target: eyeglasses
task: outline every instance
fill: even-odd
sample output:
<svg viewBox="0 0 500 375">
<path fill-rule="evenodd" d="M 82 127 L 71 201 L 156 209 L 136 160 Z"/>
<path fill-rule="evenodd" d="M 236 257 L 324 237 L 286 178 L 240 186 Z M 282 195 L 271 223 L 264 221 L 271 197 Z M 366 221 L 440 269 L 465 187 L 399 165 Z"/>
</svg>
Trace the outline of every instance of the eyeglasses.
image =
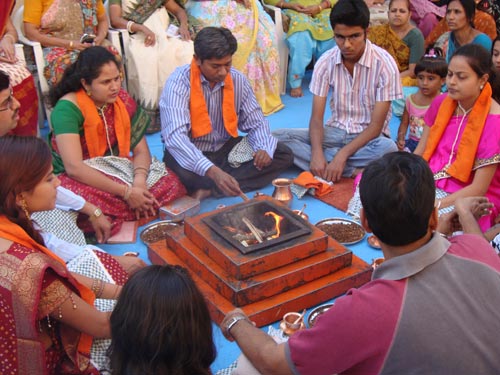
<svg viewBox="0 0 500 375">
<path fill-rule="evenodd" d="M 0 112 L 6 111 L 10 109 L 11 110 L 15 108 L 13 108 L 14 100 L 13 91 L 11 88 L 9 97 L 4 101 L 7 103 L 0 108 Z"/>
<path fill-rule="evenodd" d="M 339 34 L 335 34 L 334 36 L 335 40 L 339 43 L 344 43 L 346 40 L 352 43 L 358 40 L 363 37 L 364 37 L 365 33 L 364 32 L 360 32 L 348 36 L 344 36 Z"/>
</svg>

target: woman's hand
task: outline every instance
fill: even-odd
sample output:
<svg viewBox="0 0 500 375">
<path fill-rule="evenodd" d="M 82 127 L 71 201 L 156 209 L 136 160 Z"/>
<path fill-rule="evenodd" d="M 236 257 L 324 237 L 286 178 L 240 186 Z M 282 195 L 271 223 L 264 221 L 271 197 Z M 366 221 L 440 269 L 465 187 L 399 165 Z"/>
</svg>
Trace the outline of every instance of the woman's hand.
<svg viewBox="0 0 500 375">
<path fill-rule="evenodd" d="M 301 12 L 308 15 L 312 17 L 314 17 L 318 14 L 323 10 L 320 6 L 319 4 L 317 5 L 312 5 L 305 7 L 305 9 Z"/>
<path fill-rule="evenodd" d="M 13 63 L 14 63 L 18 60 L 17 59 L 15 55 L 15 46 L 14 39 L 11 34 L 5 34 L 3 38 L 0 41 L 0 62 Z"/>
<path fill-rule="evenodd" d="M 179 34 L 182 40 L 186 41 L 191 40 L 191 36 L 188 27 L 188 25 L 186 24 L 181 23 L 179 29 Z"/>
<path fill-rule="evenodd" d="M 285 3 L 287 4 L 287 8 L 282 7 L 282 9 L 288 9 L 296 11 L 300 13 L 304 13 L 307 11 L 307 7 L 304 6 L 296 3 Z"/>
<path fill-rule="evenodd" d="M 148 47 L 150 46 L 154 46 L 156 43 L 156 36 L 154 32 L 153 32 L 147 27 L 143 25 L 140 25 L 140 27 L 139 31 L 144 34 L 144 45 Z"/>
<path fill-rule="evenodd" d="M 145 188 L 136 186 L 131 186 L 130 194 L 126 200 L 129 207 L 135 211 L 137 219 L 143 216 L 145 217 L 154 216 L 156 215 L 156 211 L 155 206 L 159 208 L 159 203 L 151 193 Z"/>
</svg>

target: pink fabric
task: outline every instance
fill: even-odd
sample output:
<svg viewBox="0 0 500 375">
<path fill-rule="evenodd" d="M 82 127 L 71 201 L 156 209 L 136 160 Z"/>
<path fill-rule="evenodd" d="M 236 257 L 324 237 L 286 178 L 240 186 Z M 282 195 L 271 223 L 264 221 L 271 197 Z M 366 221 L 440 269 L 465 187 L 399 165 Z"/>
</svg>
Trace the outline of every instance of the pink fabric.
<svg viewBox="0 0 500 375">
<path fill-rule="evenodd" d="M 475 165 L 474 170 L 486 165 L 499 164 L 500 158 L 500 115 L 490 115 L 487 117 L 485 125 L 476 154 Z M 441 172 L 448 162 L 452 147 L 462 116 L 453 116 L 450 121 L 436 150 L 429 161 L 430 168 L 435 173 Z M 481 229 L 488 229 L 493 223 L 493 221 L 500 211 L 500 167 L 496 172 L 491 182 L 486 195 L 495 206 L 491 215 L 484 217 L 480 220 Z M 448 193 L 453 193 L 471 184 L 475 174 L 473 171 L 469 180 L 465 184 L 451 177 L 447 178 L 443 178 L 436 181 L 436 187 L 440 188 Z M 426 124 L 430 127 L 433 125 L 440 105 L 444 99 L 446 94 L 441 94 L 433 101 L 424 118 Z M 466 118 L 459 135 L 459 142 L 465 128 Z M 455 154 L 458 147 L 458 142 L 455 146 Z M 455 159 L 456 155 L 452 159 L 452 163 Z"/>
<path fill-rule="evenodd" d="M 404 302 L 404 293 L 407 283 L 405 279 L 401 281 L 375 280 L 358 289 L 350 289 L 345 297 L 338 298 L 328 312 L 318 318 L 313 328 L 296 332 L 288 341 L 291 359 L 301 375 L 336 374 L 378 374 L 382 369 L 385 359 L 393 341 Z"/>
<path fill-rule="evenodd" d="M 409 138 L 419 142 L 422 134 L 424 124 L 424 117 L 429 107 L 430 106 L 420 106 L 415 104 L 412 99 L 414 95 L 410 95 L 406 100 L 406 109 L 408 113 L 409 119 L 409 125 L 410 129 L 409 134 Z"/>
</svg>

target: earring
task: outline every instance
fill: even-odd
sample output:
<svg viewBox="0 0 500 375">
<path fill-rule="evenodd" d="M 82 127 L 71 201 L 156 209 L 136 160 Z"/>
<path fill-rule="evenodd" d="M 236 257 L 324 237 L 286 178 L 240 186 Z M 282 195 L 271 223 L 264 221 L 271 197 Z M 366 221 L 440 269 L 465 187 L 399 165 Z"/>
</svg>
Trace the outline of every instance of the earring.
<svg viewBox="0 0 500 375">
<path fill-rule="evenodd" d="M 484 86 L 485 85 L 480 85 L 480 90 L 483 90 Z"/>
<path fill-rule="evenodd" d="M 92 94 L 89 88 L 88 90 L 87 88 L 86 93 L 90 98 L 92 95 Z"/>
<path fill-rule="evenodd" d="M 28 208 L 26 200 L 23 198 L 21 198 L 20 203 L 21 208 L 26 216 L 28 220 L 31 220 L 30 214 Z"/>
</svg>

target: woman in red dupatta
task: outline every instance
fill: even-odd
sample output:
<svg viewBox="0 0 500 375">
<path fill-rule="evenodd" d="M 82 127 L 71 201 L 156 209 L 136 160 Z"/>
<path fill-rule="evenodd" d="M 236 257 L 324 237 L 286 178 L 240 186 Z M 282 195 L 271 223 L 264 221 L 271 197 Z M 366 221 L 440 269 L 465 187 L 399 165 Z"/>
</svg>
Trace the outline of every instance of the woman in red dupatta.
<svg viewBox="0 0 500 375">
<path fill-rule="evenodd" d="M 14 97 L 20 102 L 19 119 L 17 127 L 12 132 L 13 134 L 24 135 L 36 135 L 38 123 L 38 97 L 33 77 L 27 68 L 25 61 L 20 59 L 15 53 L 15 43 L 19 38 L 10 18 L 11 13 L 15 3 L 15 0 L 4 0 L 0 2 L 0 69 L 9 75 L 13 90 Z"/>
<path fill-rule="evenodd" d="M 2 311 L 0 337 L 2 352 L 0 359 L 0 374 L 100 374 L 91 363 L 89 353 L 94 337 L 110 338 L 109 314 L 98 311 L 92 306 L 96 297 L 107 299 L 118 297 L 122 287 L 70 274 L 63 261 L 46 248 L 40 235 L 34 228 L 29 218 L 31 212 L 52 209 L 55 205 L 56 191 L 59 181 L 53 174 L 50 151 L 46 144 L 40 138 L 30 137 L 7 136 L 0 139 L 0 237 L 0 304 Z"/>
<path fill-rule="evenodd" d="M 67 69 L 61 81 L 50 93 L 51 103 L 54 107 L 51 117 L 53 130 L 51 141 L 53 152 L 55 173 L 60 173 L 61 185 L 80 195 L 101 209 L 106 216 L 112 220 L 112 233 L 116 233 L 123 221 L 132 221 L 143 217 L 150 218 L 156 216 L 159 208 L 169 202 L 186 194 L 186 190 L 176 175 L 167 169 L 163 163 L 151 157 L 144 134 L 150 119 L 121 87 L 121 76 L 118 62 L 111 53 L 102 47 L 91 47 L 81 52 L 76 62 Z M 92 229 L 87 225 L 82 224 L 82 230 Z"/>
</svg>

